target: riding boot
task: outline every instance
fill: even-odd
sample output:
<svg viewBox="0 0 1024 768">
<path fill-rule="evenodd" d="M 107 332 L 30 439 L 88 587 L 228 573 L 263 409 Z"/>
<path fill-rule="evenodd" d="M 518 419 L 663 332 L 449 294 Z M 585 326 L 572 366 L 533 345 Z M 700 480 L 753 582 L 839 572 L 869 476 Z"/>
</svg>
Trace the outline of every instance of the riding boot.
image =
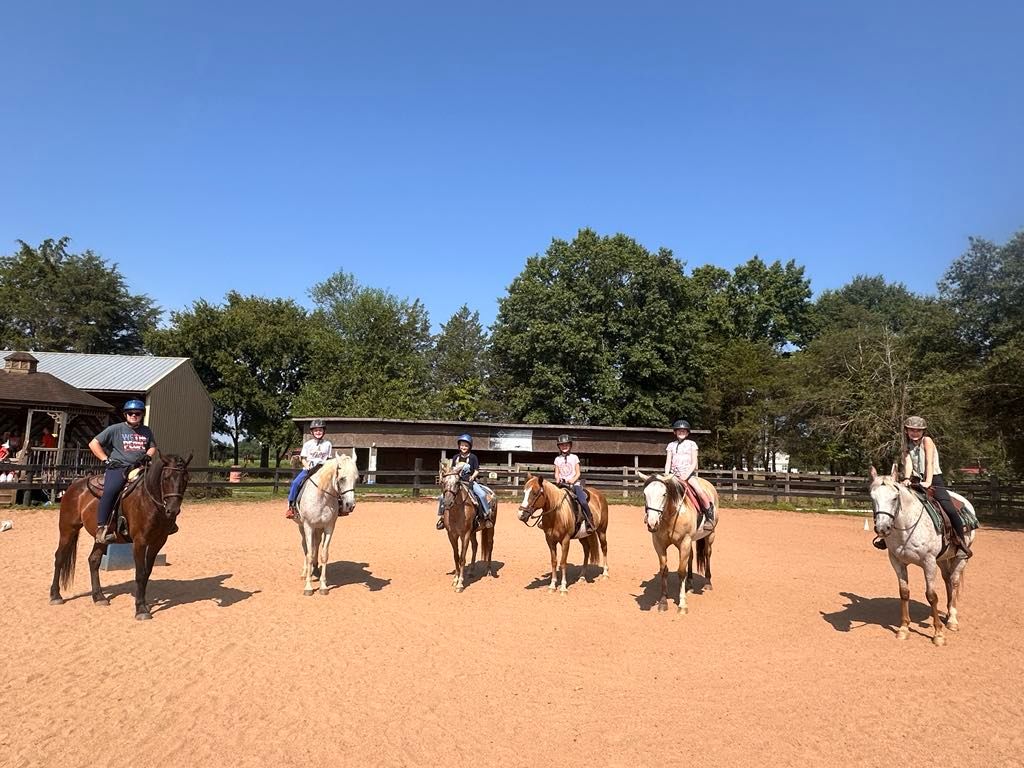
<svg viewBox="0 0 1024 768">
<path fill-rule="evenodd" d="M 715 523 L 714 508 L 713 504 L 709 504 L 703 511 L 705 518 L 704 525 L 710 524 L 711 527 L 714 527 Z"/>
<path fill-rule="evenodd" d="M 960 517 L 959 512 L 955 510 L 951 513 L 947 510 L 947 517 L 949 517 L 951 526 L 953 529 L 953 536 L 956 546 L 966 555 L 966 559 L 970 559 L 973 555 L 967 540 L 966 531 L 964 530 L 962 518 Z"/>
<path fill-rule="evenodd" d="M 289 503 L 287 511 L 285 517 L 288 519 L 294 519 L 295 515 L 297 511 L 294 503 Z"/>
<path fill-rule="evenodd" d="M 109 531 L 107 525 L 98 525 L 95 538 L 96 544 L 106 544 L 114 541 L 116 537 L 111 533 Z"/>
</svg>

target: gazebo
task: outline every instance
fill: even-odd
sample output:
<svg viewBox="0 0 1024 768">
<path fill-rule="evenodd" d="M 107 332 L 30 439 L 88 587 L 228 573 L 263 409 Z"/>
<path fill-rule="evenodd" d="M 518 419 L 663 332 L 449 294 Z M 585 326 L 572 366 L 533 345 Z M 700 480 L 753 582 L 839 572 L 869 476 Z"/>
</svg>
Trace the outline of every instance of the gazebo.
<svg viewBox="0 0 1024 768">
<path fill-rule="evenodd" d="M 37 372 L 37 358 L 26 352 L 14 352 L 4 357 L 4 366 L 0 373 L 0 427 L 13 435 L 24 435 L 22 445 L 7 458 L 21 464 L 40 465 L 61 465 L 67 463 L 65 453 L 73 444 L 79 452 L 96 433 L 106 425 L 112 409 L 107 403 L 70 385 L 51 374 Z M 56 441 L 56 447 L 39 447 L 43 428 L 51 423 Z"/>
</svg>

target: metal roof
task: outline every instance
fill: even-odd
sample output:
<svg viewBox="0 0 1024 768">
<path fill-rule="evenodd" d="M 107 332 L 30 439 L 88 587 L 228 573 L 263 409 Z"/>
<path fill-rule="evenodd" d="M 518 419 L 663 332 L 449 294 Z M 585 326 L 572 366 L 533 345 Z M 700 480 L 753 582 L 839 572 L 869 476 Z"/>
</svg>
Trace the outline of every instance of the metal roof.
<svg viewBox="0 0 1024 768">
<path fill-rule="evenodd" d="M 179 366 L 188 362 L 189 358 L 179 357 L 161 357 L 134 355 L 118 355 L 32 351 L 33 355 L 38 359 L 38 372 L 48 373 L 75 387 L 92 392 L 132 392 L 147 393 L 163 378 Z"/>
</svg>

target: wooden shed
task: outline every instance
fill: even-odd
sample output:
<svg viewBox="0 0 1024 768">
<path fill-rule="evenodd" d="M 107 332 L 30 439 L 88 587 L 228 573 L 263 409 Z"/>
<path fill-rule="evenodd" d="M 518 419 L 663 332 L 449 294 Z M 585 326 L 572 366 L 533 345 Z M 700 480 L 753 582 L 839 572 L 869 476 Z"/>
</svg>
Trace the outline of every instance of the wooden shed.
<svg viewBox="0 0 1024 768">
<path fill-rule="evenodd" d="M 145 423 L 154 431 L 160 450 L 186 455 L 193 454 L 196 465 L 204 465 L 208 462 L 212 430 L 213 402 L 188 358 L 55 352 L 32 352 L 38 360 L 38 371 L 48 373 L 108 403 L 114 410 L 114 420 L 119 419 L 122 406 L 126 400 L 137 397 L 146 403 Z"/>
</svg>

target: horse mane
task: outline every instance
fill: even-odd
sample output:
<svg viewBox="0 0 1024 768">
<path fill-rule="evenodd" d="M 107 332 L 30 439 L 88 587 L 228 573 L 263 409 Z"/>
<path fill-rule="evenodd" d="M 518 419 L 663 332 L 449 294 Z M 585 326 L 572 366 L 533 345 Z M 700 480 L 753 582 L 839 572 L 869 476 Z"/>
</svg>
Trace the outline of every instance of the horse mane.
<svg viewBox="0 0 1024 768">
<path fill-rule="evenodd" d="M 339 479 L 351 481 L 353 488 L 359 473 L 354 459 L 346 453 L 326 460 L 316 476 L 322 481 L 316 484 L 319 495 L 323 496 L 328 486 L 335 486 Z"/>
<path fill-rule="evenodd" d="M 674 475 L 667 474 L 665 475 L 652 475 L 648 477 L 644 484 L 644 489 L 653 482 L 661 482 L 666 488 L 668 500 L 678 510 L 685 500 L 685 494 L 682 485 Z"/>
</svg>

